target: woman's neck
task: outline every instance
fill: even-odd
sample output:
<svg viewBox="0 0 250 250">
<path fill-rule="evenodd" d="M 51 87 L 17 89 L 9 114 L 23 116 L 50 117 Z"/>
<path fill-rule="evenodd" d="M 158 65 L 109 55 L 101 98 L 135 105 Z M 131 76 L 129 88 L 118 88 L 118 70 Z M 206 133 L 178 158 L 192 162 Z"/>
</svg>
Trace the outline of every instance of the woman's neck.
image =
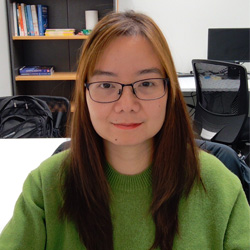
<svg viewBox="0 0 250 250">
<path fill-rule="evenodd" d="M 105 152 L 107 160 L 112 167 L 117 171 L 122 174 L 129 175 L 133 175 L 138 174 L 142 172 L 151 164 L 152 158 L 152 152 L 153 144 L 152 140 L 151 140 L 141 144 L 132 146 L 133 145 L 126 146 L 116 145 L 107 141 L 104 141 Z"/>
</svg>

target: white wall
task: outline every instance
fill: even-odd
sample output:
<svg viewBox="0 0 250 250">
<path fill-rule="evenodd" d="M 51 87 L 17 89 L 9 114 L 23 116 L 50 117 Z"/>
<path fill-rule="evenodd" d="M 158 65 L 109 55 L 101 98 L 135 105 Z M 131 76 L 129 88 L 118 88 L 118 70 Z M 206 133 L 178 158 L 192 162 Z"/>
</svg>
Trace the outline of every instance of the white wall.
<svg viewBox="0 0 250 250">
<path fill-rule="evenodd" d="M 182 0 L 119 0 L 119 11 L 131 9 L 145 13 L 152 17 L 160 27 L 167 39 L 173 55 L 177 70 L 180 72 L 188 72 L 192 69 L 191 64 L 191 60 L 195 58 L 207 58 L 207 31 L 209 27 L 213 28 L 220 27 L 250 27 L 250 0 L 188 0 L 190 1 Z M 11 84 L 8 39 L 6 9 L 6 1 L 0 1 L 0 32 L 1 36 L 0 43 L 0 96 L 9 95 L 12 93 Z M 249 64 L 245 65 L 250 72 Z"/>
<path fill-rule="evenodd" d="M 0 96 L 3 96 L 12 95 L 11 77 L 10 68 L 9 50 L 8 37 L 7 19 L 6 2 L 1 0 L 0 3 L 0 32 L 1 36 L 0 43 Z"/>
<path fill-rule="evenodd" d="M 187 0 L 119 0 L 119 11 L 132 9 L 136 11 L 142 12 L 152 17 L 162 30 L 168 42 L 173 55 L 177 71 L 182 72 L 188 72 L 192 69 L 191 60 L 195 58 L 200 59 L 207 59 L 207 39 L 208 28 L 243 28 L 250 27 L 250 0 Z M 244 65 L 249 68 L 248 64 Z"/>
</svg>

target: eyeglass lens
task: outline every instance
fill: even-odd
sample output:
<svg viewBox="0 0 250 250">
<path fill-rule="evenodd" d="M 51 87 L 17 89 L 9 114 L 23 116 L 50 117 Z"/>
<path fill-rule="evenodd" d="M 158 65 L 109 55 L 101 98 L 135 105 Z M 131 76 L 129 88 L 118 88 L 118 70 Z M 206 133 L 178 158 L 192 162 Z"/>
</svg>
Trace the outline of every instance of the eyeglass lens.
<svg viewBox="0 0 250 250">
<path fill-rule="evenodd" d="M 133 92 L 136 96 L 138 98 L 142 100 L 152 100 L 160 98 L 164 95 L 166 91 L 165 88 L 165 79 L 161 78 L 155 78 L 151 79 L 147 79 L 141 80 L 131 84 L 123 84 L 115 82 L 103 81 L 88 84 L 88 88 L 90 93 L 91 98 L 95 101 L 100 102 L 113 102 L 118 100 L 122 94 L 123 88 L 126 87 L 133 87 Z"/>
</svg>

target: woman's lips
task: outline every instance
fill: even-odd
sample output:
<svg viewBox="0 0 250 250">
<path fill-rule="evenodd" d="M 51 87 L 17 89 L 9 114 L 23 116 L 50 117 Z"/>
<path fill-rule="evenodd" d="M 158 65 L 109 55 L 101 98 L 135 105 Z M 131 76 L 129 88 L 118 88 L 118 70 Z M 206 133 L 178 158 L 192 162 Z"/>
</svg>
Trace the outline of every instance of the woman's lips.
<svg viewBox="0 0 250 250">
<path fill-rule="evenodd" d="M 130 123 L 128 124 L 113 124 L 115 127 L 126 130 L 134 129 L 140 126 L 142 123 Z"/>
</svg>

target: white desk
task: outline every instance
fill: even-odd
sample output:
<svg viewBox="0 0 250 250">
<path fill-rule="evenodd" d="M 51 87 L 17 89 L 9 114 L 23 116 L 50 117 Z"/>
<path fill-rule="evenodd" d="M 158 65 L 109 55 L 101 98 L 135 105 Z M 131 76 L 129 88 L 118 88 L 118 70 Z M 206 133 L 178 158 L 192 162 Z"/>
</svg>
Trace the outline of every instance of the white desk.
<svg viewBox="0 0 250 250">
<path fill-rule="evenodd" d="M 180 86 L 182 92 L 195 92 L 196 90 L 195 81 L 194 77 L 180 77 L 178 78 Z"/>
<path fill-rule="evenodd" d="M 32 170 L 38 167 L 42 161 L 51 156 L 57 147 L 63 142 L 68 139 L 55 139 L 0 139 L 0 152 L 1 156 L 0 161 L 1 161 L 0 170 L 0 199 L 1 203 L 0 208 L 0 233 L 11 217 L 13 213 L 15 203 L 18 197 L 21 192 L 24 181 L 30 172 Z"/>
<path fill-rule="evenodd" d="M 195 92 L 196 90 L 195 81 L 194 77 L 180 77 L 178 78 L 180 86 L 182 92 Z M 250 79 L 248 79 L 248 87 L 250 93 Z"/>
</svg>

